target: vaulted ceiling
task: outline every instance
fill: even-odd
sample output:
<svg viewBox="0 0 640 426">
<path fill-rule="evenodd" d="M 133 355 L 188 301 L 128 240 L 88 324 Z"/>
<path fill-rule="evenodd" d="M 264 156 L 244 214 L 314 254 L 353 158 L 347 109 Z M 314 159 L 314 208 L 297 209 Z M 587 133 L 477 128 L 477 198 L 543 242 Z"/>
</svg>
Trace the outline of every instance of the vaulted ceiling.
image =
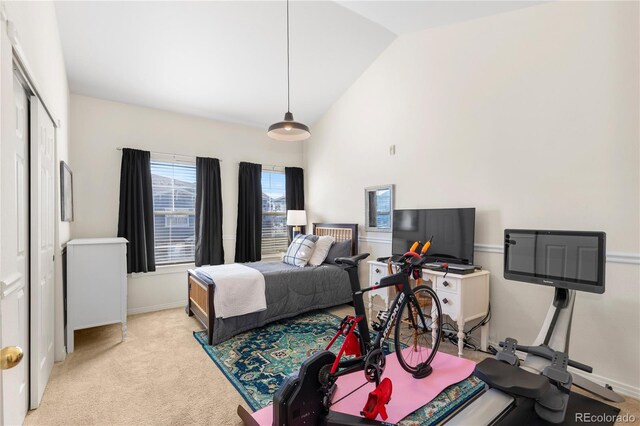
<svg viewBox="0 0 640 426">
<path fill-rule="evenodd" d="M 71 92 L 111 100 L 250 125 L 264 127 L 281 119 L 286 109 L 286 2 L 277 1 L 137 2 L 99 1 L 57 2 L 56 9 Z M 312 125 L 399 34 L 476 18 L 532 5 L 540 2 L 498 1 L 326 1 L 292 1 L 290 5 L 291 35 L 291 110 L 297 120 Z"/>
</svg>

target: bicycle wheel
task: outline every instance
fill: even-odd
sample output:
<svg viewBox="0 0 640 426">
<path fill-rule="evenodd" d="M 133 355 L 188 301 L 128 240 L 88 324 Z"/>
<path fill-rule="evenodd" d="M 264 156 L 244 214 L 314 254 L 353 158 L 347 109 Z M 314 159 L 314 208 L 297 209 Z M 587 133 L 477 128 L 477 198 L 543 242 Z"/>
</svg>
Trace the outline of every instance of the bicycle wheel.
<svg viewBox="0 0 640 426">
<path fill-rule="evenodd" d="M 441 306 L 436 294 L 430 287 L 422 285 L 414 288 L 412 296 L 407 298 L 403 301 L 396 320 L 395 335 L 395 349 L 398 360 L 403 369 L 412 374 L 422 370 L 431 363 L 437 352 L 441 338 L 442 320 Z"/>
</svg>

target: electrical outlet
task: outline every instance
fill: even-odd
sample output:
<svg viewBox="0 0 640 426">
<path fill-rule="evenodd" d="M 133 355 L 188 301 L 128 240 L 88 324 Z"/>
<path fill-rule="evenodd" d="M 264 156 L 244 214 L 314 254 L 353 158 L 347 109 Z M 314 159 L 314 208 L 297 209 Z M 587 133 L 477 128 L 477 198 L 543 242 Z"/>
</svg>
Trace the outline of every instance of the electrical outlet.
<svg viewBox="0 0 640 426">
<path fill-rule="evenodd" d="M 394 154 L 395 156 L 395 151 L 396 147 L 395 144 L 391 144 L 393 145 L 390 145 L 389 150 L 389 154 L 393 156 Z"/>
</svg>

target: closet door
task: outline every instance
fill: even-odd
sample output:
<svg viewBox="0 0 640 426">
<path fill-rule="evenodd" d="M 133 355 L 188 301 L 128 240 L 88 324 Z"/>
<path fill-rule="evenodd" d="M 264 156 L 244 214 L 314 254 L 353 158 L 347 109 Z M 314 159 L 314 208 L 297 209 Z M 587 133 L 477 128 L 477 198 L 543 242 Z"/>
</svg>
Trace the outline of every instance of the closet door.
<svg viewBox="0 0 640 426">
<path fill-rule="evenodd" d="M 54 236 L 55 214 L 55 131 L 54 126 L 43 106 L 36 96 L 31 98 L 31 257 L 31 392 L 30 405 L 32 409 L 39 406 L 53 366 L 54 358 Z"/>
<path fill-rule="evenodd" d="M 2 143 L 0 147 L 0 186 L 3 206 L 0 211 L 0 308 L 2 315 L 0 322 L 0 331 L 1 339 L 7 347 L 0 345 L 3 350 L 2 357 L 10 356 L 12 360 L 0 373 L 1 380 L 0 385 L 2 392 L 0 424 L 9 425 L 22 425 L 29 406 L 29 269 L 29 117 L 28 96 L 17 77 L 10 75 L 2 75 L 2 88 L 13 82 L 13 91 L 1 94 L 8 97 L 1 102 L 11 101 L 12 105 L 11 109 L 2 104 Z"/>
</svg>

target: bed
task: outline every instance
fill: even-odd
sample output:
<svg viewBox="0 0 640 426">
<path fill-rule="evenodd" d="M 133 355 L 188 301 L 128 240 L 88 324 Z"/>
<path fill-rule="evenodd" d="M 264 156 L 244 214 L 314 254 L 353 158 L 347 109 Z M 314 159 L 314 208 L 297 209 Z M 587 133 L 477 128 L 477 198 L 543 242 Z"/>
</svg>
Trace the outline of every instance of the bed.
<svg viewBox="0 0 640 426">
<path fill-rule="evenodd" d="M 331 307 L 350 302 L 352 299 L 348 275 L 338 266 L 326 263 L 316 267 L 309 266 L 302 268 L 285 264 L 279 261 L 263 261 L 244 264 L 255 269 L 264 274 L 267 310 L 229 318 L 216 318 L 214 307 L 215 283 L 207 283 L 195 274 L 195 270 L 188 270 L 188 302 L 186 311 L 189 316 L 195 316 L 207 331 L 208 345 L 216 345 L 242 332 L 265 325 L 271 322 L 296 316 L 309 311 Z M 313 234 L 318 236 L 331 235 L 338 242 L 351 240 L 351 256 L 358 253 L 358 224 L 313 223 Z"/>
</svg>

